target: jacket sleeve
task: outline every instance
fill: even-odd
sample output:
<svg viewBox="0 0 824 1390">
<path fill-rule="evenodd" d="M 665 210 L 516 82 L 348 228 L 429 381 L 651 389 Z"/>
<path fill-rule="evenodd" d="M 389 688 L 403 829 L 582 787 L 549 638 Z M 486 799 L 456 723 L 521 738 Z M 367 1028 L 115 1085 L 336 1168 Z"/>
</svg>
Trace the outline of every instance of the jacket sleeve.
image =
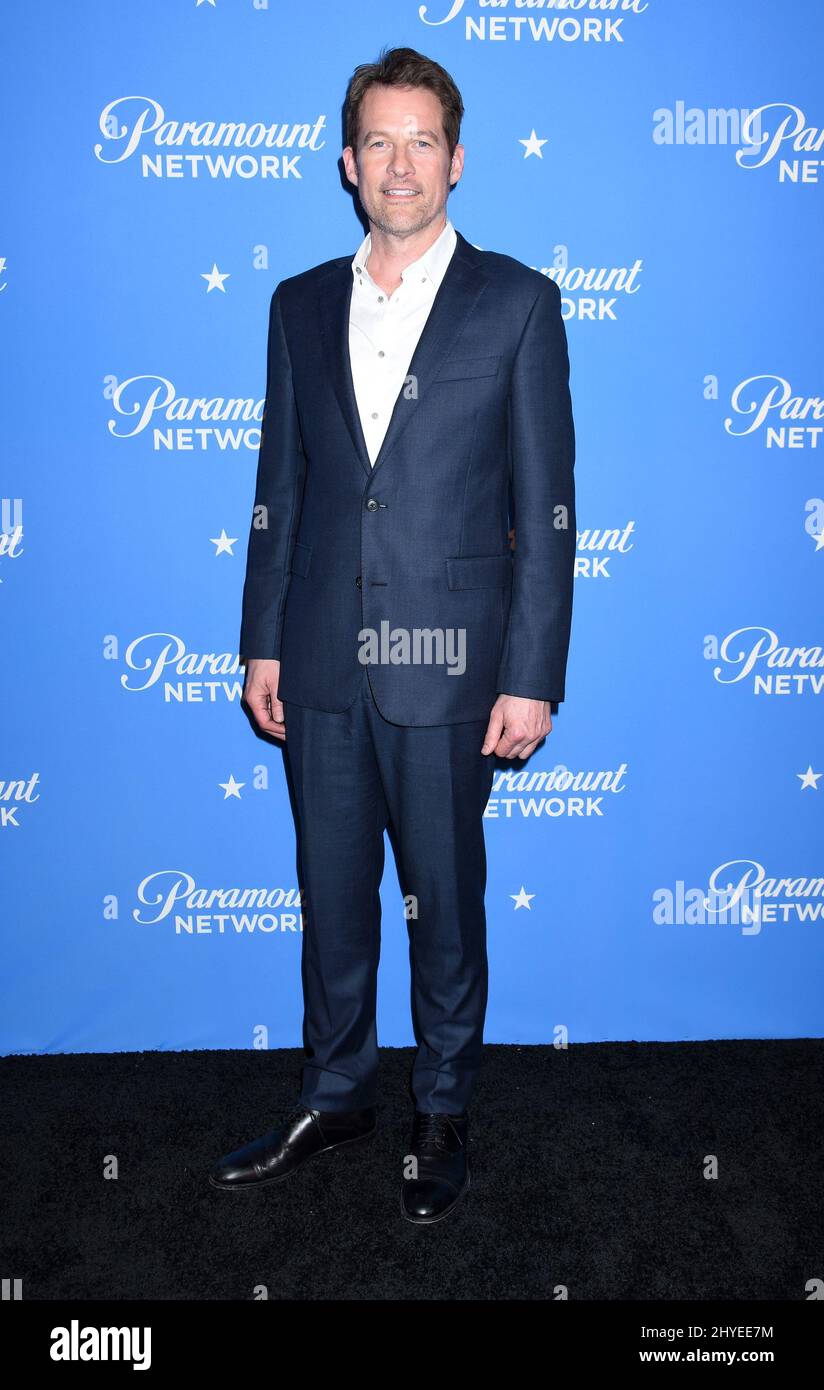
<svg viewBox="0 0 824 1390">
<path fill-rule="evenodd" d="M 305 462 L 294 395 L 291 363 L 284 331 L 281 307 L 281 286 L 277 287 L 272 296 L 269 316 L 266 393 L 262 423 L 253 512 L 248 543 L 245 580 L 243 589 L 240 652 L 242 659 L 279 658 L 282 625 L 305 472 Z"/>
<path fill-rule="evenodd" d="M 497 692 L 556 702 L 564 700 L 566 665 L 570 637 L 576 544 L 574 471 L 575 441 L 570 393 L 567 337 L 561 309 L 561 293 L 555 281 L 545 278 L 527 319 L 515 356 L 509 403 L 510 462 L 514 505 L 515 541 L 511 603 L 497 679 Z"/>
</svg>

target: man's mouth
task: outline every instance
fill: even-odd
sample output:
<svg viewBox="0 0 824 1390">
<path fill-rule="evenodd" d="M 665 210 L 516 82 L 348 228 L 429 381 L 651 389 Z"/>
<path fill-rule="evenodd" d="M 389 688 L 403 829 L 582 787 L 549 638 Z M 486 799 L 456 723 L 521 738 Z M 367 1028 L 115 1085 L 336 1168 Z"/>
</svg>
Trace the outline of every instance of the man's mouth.
<svg viewBox="0 0 824 1390">
<path fill-rule="evenodd" d="M 418 190 L 400 187 L 398 188 L 390 188 L 382 190 L 385 197 L 401 200 L 402 199 L 409 199 L 415 196 L 419 196 Z"/>
</svg>

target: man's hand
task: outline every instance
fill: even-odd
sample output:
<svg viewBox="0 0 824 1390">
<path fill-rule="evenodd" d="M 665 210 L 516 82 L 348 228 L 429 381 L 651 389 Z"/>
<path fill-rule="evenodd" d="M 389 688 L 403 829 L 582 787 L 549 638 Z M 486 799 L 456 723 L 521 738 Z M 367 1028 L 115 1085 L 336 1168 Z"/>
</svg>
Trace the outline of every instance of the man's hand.
<svg viewBox="0 0 824 1390">
<path fill-rule="evenodd" d="M 493 752 L 500 757 L 510 758 L 517 756 L 523 759 L 529 756 L 538 744 L 552 728 L 549 702 L 523 697 L 500 694 L 492 709 L 482 749 L 482 754 Z"/>
<path fill-rule="evenodd" d="M 243 699 L 250 709 L 259 728 L 285 742 L 286 734 L 283 705 L 278 699 L 278 693 L 280 662 L 273 659 L 249 659 L 246 664 L 246 678 L 244 688 Z"/>
</svg>

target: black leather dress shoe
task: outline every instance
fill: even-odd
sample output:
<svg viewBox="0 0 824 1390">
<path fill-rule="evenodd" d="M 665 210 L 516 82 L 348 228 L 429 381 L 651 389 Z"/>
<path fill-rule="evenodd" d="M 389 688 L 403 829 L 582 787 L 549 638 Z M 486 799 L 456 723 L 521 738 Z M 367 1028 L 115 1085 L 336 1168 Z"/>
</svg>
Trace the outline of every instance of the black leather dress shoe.
<svg viewBox="0 0 824 1390">
<path fill-rule="evenodd" d="M 259 1187 L 288 1177 L 313 1156 L 372 1136 L 376 1130 L 376 1108 L 350 1112 L 324 1112 L 297 1105 L 283 1122 L 261 1137 L 220 1159 L 209 1174 L 209 1181 L 215 1187 L 233 1191 Z"/>
<path fill-rule="evenodd" d="M 417 1224 L 428 1224 L 440 1220 L 453 1210 L 470 1185 L 469 1167 L 467 1154 L 468 1120 L 466 1115 L 431 1114 L 415 1111 L 409 1152 L 417 1161 L 417 1176 L 404 1176 L 401 1193 L 401 1209 L 406 1218 Z"/>
</svg>

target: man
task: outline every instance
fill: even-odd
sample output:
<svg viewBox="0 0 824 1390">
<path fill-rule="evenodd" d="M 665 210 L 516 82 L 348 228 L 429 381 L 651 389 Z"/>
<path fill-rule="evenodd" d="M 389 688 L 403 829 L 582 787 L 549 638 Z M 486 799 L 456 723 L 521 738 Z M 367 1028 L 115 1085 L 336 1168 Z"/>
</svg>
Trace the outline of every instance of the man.
<svg viewBox="0 0 824 1390">
<path fill-rule="evenodd" d="M 454 1208 L 469 1186 L 467 1110 L 480 1060 L 487 995 L 484 817 L 496 756 L 525 759 L 551 729 L 550 703 L 564 698 L 575 550 L 574 447 L 566 337 L 556 283 L 507 256 L 477 250 L 451 225 L 445 203 L 463 168 L 461 96 L 444 68 L 410 49 L 395 49 L 354 71 L 346 96 L 344 165 L 370 223 L 356 257 L 342 256 L 279 283 L 271 299 L 267 391 L 245 586 L 240 650 L 247 669 L 244 697 L 260 728 L 283 742 L 295 802 L 303 908 L 304 1065 L 298 1106 L 272 1131 L 222 1159 L 209 1175 L 216 1186 L 236 1190 L 282 1180 L 313 1155 L 374 1134 L 377 1069 L 375 1009 L 385 828 L 392 827 L 409 925 L 416 1058 L 410 1082 L 415 1106 L 401 1189 L 402 1212 L 415 1223 L 438 1221 Z"/>
</svg>

